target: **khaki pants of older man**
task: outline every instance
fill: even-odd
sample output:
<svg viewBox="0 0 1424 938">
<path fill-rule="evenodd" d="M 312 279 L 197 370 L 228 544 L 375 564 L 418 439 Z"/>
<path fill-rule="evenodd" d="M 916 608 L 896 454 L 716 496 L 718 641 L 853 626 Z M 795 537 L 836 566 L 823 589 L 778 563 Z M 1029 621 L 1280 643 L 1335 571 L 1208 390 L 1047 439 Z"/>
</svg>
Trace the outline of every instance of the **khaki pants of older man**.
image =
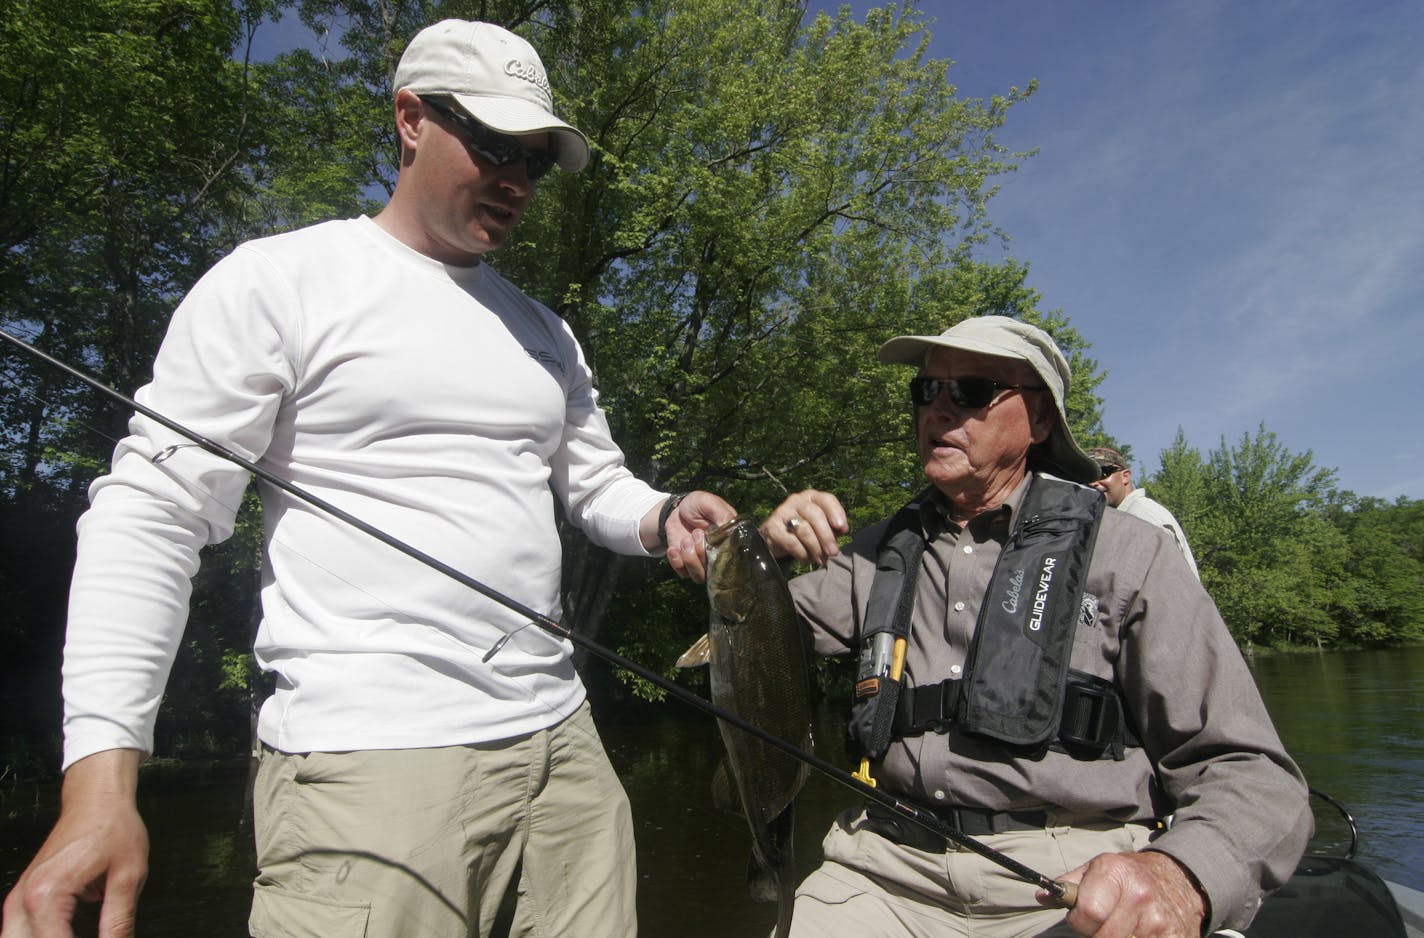
<svg viewBox="0 0 1424 938">
<path fill-rule="evenodd" d="M 1072 938 L 1075 933 L 1064 923 L 1065 911 L 1039 906 L 1034 897 L 1037 889 L 973 852 L 952 847 L 941 855 L 898 845 L 871 831 L 857 829 L 860 812 L 847 812 L 833 826 L 823 842 L 824 862 L 798 887 L 790 938 L 830 938 L 837 935 L 858 938 Z M 1051 827 L 1044 830 L 1015 831 L 975 838 L 1050 877 L 1071 870 L 1100 853 L 1138 850 L 1147 844 L 1150 830 L 1142 825 L 1097 825 L 1089 827 Z"/>
<path fill-rule="evenodd" d="M 297 754 L 264 751 L 254 798 L 259 869 L 249 927 L 255 938 L 345 938 L 351 936 L 446 938 L 488 936 L 516 868 L 521 869 L 512 935 L 532 938 L 628 938 L 635 935 L 635 859 L 629 802 L 605 754 L 586 704 L 577 713 L 551 729 L 500 743 L 429 749 Z"/>
</svg>

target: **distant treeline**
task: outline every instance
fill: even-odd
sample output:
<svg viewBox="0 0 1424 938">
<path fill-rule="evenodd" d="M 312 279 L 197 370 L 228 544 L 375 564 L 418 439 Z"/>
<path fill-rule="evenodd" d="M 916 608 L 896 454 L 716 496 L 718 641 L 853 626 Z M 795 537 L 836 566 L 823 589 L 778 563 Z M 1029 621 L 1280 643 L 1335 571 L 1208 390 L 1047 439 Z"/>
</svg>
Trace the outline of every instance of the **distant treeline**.
<svg viewBox="0 0 1424 938">
<path fill-rule="evenodd" d="M 1335 471 L 1314 465 L 1311 452 L 1292 453 L 1264 425 L 1232 446 L 1224 440 L 1204 457 L 1179 434 L 1171 447 L 1160 454 L 1159 468 L 1146 482 L 1151 496 L 1169 507 L 1183 525 L 1200 566 L 1202 580 L 1242 648 L 1359 647 L 1424 643 L 1424 501 L 1402 498 L 1389 502 L 1337 489 Z"/>
<path fill-rule="evenodd" d="M 1034 83 L 986 100 L 958 98 L 948 63 L 923 57 L 924 15 L 897 2 L 862 18 L 801 15 L 800 4 L 764 4 L 727 17 L 724 0 L 664 0 L 636 5 L 516 2 L 371 4 L 258 0 L 52 0 L 0 24 L 0 326 L 130 394 L 143 383 L 173 307 L 200 274 L 242 240 L 377 209 L 394 183 L 398 158 L 388 84 L 404 38 L 441 16 L 481 16 L 526 33 L 542 52 L 561 113 L 591 135 L 595 157 L 584 173 L 549 175 L 514 238 L 491 259 L 504 274 L 555 309 L 579 335 L 631 470 L 666 491 L 712 488 L 751 514 L 766 513 L 786 492 L 810 486 L 837 492 L 859 523 L 887 515 L 919 486 L 903 372 L 875 362 L 874 349 L 889 335 L 939 331 L 962 317 L 990 312 L 1021 317 L 1049 329 L 1068 354 L 1076 375 L 1068 406 L 1075 433 L 1084 444 L 1116 443 L 1102 425 L 1101 370 L 1068 315 L 1040 309 L 1023 260 L 980 260 L 1000 237 L 989 216 L 991 190 L 1030 157 L 1001 148 L 993 137 Z M 1210 588 L 1244 646 L 1383 644 L 1423 639 L 1420 503 L 1384 504 L 1336 492 L 1332 475 L 1285 451 L 1266 432 L 1204 459 L 1181 440 L 1146 484 L 1184 523 Z M 127 421 L 125 409 L 6 344 L 0 354 L 0 779 L 54 769 L 60 726 L 58 676 L 75 522 Z M 235 536 L 206 555 L 187 631 L 159 721 L 159 754 L 246 752 L 251 700 L 262 693 L 247 651 L 257 615 L 258 516 L 250 493 Z M 651 667 L 665 669 L 705 626 L 706 598 L 657 564 L 609 556 L 566 527 L 565 624 Z M 313 26 L 319 47 L 255 62 L 250 53 L 275 14 Z M 589 682 L 607 705 L 655 695 L 636 681 L 585 661 Z"/>
</svg>

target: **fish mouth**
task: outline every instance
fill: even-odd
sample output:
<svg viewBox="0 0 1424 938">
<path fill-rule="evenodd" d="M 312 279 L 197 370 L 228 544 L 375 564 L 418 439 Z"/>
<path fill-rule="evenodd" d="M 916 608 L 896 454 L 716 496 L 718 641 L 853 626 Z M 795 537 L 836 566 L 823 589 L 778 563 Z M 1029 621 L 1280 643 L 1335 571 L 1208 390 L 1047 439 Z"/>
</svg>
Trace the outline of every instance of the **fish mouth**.
<svg viewBox="0 0 1424 938">
<path fill-rule="evenodd" d="M 709 590 L 724 581 L 733 560 L 750 541 L 744 532 L 756 530 L 751 524 L 749 516 L 739 515 L 706 531 L 706 548 Z"/>
<path fill-rule="evenodd" d="M 710 529 L 706 533 L 706 540 L 709 551 L 713 548 L 721 548 L 733 536 L 738 524 L 750 521 L 749 517 L 744 515 L 737 516 Z"/>
</svg>

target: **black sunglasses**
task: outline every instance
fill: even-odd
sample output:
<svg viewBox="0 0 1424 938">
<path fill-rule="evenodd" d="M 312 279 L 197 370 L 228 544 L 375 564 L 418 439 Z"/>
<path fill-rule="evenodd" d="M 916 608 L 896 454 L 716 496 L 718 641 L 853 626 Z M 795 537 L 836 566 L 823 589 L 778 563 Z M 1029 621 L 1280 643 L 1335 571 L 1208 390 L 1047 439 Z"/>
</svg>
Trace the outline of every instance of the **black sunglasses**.
<svg viewBox="0 0 1424 938">
<path fill-rule="evenodd" d="M 457 127 L 466 146 L 495 167 L 501 167 L 518 160 L 525 161 L 527 177 L 530 181 L 538 180 L 548 173 L 556 163 L 556 156 L 551 150 L 530 150 L 513 138 L 487 127 L 462 111 L 434 98 L 421 96 L 421 101 L 450 123 Z"/>
<path fill-rule="evenodd" d="M 988 407 L 1004 390 L 1047 390 L 1042 386 L 1035 386 L 1003 384 L 986 378 L 972 377 L 941 379 L 917 377 L 910 380 L 910 392 L 912 400 L 916 406 L 927 406 L 933 403 L 943 391 L 947 390 L 952 403 L 960 408 L 977 410 Z"/>
<path fill-rule="evenodd" d="M 1101 472 L 1100 479 L 1105 479 L 1117 472 L 1122 471 L 1125 467 L 1113 465 L 1108 465 L 1100 464 L 1099 468 Z"/>
</svg>

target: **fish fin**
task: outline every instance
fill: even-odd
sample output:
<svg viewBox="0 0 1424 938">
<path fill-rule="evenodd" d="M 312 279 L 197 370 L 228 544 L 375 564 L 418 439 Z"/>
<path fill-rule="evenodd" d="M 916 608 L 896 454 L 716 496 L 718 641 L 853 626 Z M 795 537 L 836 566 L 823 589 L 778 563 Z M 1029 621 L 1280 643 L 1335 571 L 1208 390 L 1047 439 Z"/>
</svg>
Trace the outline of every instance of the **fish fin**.
<svg viewBox="0 0 1424 938">
<path fill-rule="evenodd" d="M 731 623 L 745 622 L 757 607 L 758 597 L 755 590 L 728 588 L 709 592 L 709 598 L 712 609 L 725 621 Z"/>
<path fill-rule="evenodd" d="M 747 882 L 751 898 L 758 902 L 782 902 L 783 912 L 788 909 L 794 893 L 795 874 L 793 846 L 794 819 L 793 808 L 789 807 L 768 823 L 763 848 L 754 847 L 748 866 Z M 769 850 L 772 855 L 762 856 L 761 849 Z"/>
<path fill-rule="evenodd" d="M 777 902 L 780 898 L 780 887 L 775 871 L 764 865 L 753 855 L 749 861 L 747 875 L 748 892 L 754 902 Z"/>
<path fill-rule="evenodd" d="M 714 806 L 727 813 L 745 817 L 745 812 L 727 761 L 724 757 L 719 763 L 714 773 L 712 781 L 712 793 Z"/>
<path fill-rule="evenodd" d="M 710 642 L 708 634 L 705 633 L 677 659 L 675 666 L 680 669 L 699 667 L 708 665 L 710 661 Z"/>
</svg>

